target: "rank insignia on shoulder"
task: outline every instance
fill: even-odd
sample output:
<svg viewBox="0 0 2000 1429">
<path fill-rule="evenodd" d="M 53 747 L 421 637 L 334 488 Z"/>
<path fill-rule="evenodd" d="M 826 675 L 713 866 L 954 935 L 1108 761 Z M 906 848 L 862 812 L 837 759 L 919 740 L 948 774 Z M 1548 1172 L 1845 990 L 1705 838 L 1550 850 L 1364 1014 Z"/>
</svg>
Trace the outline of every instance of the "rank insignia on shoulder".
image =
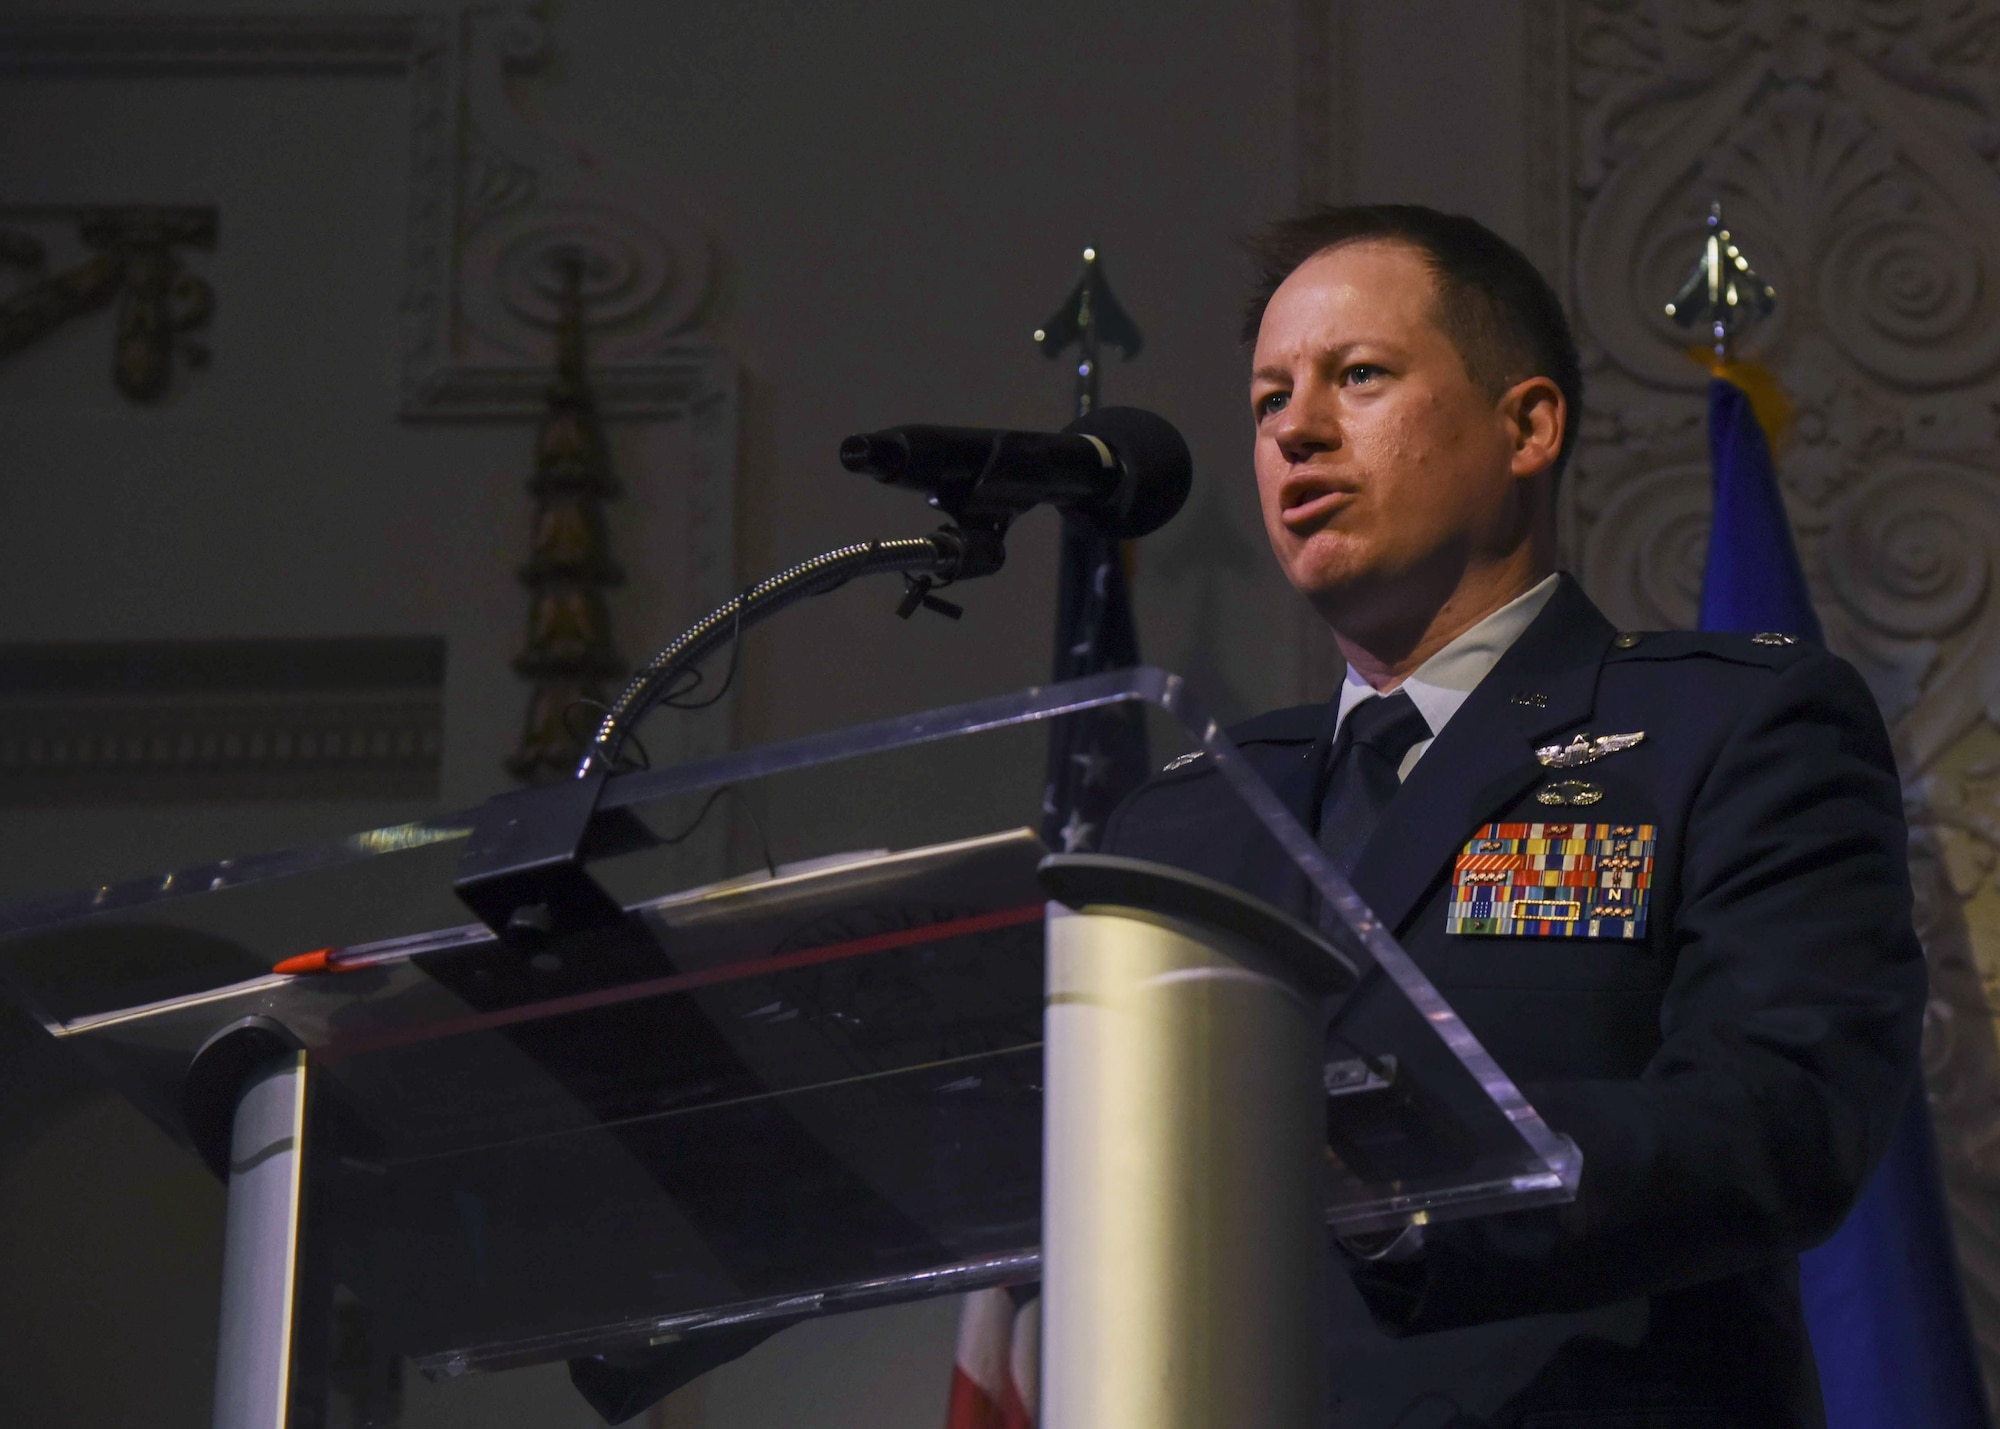
<svg viewBox="0 0 2000 1429">
<path fill-rule="evenodd" d="M 1568 744 L 1555 744 L 1539 747 L 1535 752 L 1537 760 L 1545 767 L 1567 769 L 1591 763 L 1608 755 L 1632 748 L 1645 740 L 1644 730 L 1627 733 L 1595 736 L 1577 733 Z"/>
<path fill-rule="evenodd" d="M 1768 631 L 1754 634 L 1750 637 L 1752 642 L 1760 645 L 1771 646 L 1789 646 L 1796 643 L 1795 637 L 1781 632 L 1772 632 Z"/>
<path fill-rule="evenodd" d="M 1577 823 L 1506 823 L 1483 825 L 1465 845 L 1454 866 L 1446 933 L 1464 936 L 1566 937 L 1634 940 L 1644 937 L 1649 906 L 1656 826 Z"/>
<path fill-rule="evenodd" d="M 1194 751 L 1176 757 L 1163 766 L 1161 773 L 1169 773 L 1188 766 L 1203 757 L 1203 751 Z"/>
</svg>

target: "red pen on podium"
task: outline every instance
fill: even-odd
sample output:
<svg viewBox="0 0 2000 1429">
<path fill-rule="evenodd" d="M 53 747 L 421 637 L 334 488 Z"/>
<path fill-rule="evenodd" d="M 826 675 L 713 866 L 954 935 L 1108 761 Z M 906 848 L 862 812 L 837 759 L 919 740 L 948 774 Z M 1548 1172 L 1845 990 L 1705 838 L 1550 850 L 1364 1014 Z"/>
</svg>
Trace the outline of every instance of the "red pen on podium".
<svg viewBox="0 0 2000 1429">
<path fill-rule="evenodd" d="M 474 923 L 451 928 L 362 944 L 324 947 L 280 960 L 272 969 L 274 974 L 288 976 L 311 976 L 349 972 L 401 962 L 422 954 L 491 940 L 493 934 L 484 924 Z"/>
</svg>

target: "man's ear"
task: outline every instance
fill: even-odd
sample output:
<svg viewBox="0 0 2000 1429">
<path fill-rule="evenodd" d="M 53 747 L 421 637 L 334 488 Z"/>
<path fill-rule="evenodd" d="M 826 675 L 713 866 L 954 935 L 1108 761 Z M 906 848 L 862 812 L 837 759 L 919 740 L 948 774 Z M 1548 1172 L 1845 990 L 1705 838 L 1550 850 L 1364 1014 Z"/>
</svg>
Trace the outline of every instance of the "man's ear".
<svg viewBox="0 0 2000 1429">
<path fill-rule="evenodd" d="M 1501 396 L 1498 409 L 1505 422 L 1514 448 L 1510 466 L 1513 475 L 1523 479 L 1552 468 L 1561 452 L 1568 419 L 1567 405 L 1561 390 L 1551 379 L 1537 376 L 1520 381 Z"/>
</svg>

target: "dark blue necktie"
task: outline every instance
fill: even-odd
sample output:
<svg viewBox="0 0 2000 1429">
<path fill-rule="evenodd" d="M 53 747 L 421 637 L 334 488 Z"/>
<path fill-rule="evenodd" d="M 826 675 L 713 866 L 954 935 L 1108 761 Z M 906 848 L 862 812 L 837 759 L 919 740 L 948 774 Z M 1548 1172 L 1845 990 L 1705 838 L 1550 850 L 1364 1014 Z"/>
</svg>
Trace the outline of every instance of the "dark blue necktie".
<svg viewBox="0 0 2000 1429">
<path fill-rule="evenodd" d="M 1391 695 L 1368 698 L 1351 710 L 1342 722 L 1330 752 L 1327 779 L 1319 810 L 1318 843 L 1343 873 L 1351 873 L 1387 804 L 1400 789 L 1399 768 L 1410 748 L 1433 733 L 1408 694 L 1399 690 Z"/>
</svg>

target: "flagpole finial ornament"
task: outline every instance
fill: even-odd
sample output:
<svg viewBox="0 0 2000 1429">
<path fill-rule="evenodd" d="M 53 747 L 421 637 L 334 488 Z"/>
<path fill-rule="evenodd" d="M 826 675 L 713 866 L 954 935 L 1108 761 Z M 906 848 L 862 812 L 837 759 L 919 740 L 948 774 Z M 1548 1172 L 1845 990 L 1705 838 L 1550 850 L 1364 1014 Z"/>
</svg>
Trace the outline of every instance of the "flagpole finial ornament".
<svg viewBox="0 0 2000 1429">
<path fill-rule="evenodd" d="M 1083 248 L 1083 271 L 1073 289 L 1056 313 L 1034 331 L 1033 338 L 1046 356 L 1057 357 L 1073 345 L 1079 348 L 1076 389 L 1076 416 L 1088 415 L 1097 406 L 1099 357 L 1102 344 L 1117 346 L 1128 360 L 1137 355 L 1143 344 L 1142 336 L 1109 287 L 1096 247 Z"/>
<path fill-rule="evenodd" d="M 1674 296 L 1664 306 L 1664 312 L 1683 328 L 1706 324 L 1717 364 L 1728 363 L 1735 336 L 1775 310 L 1776 292 L 1752 269 L 1736 238 L 1725 225 L 1720 200 L 1711 203 L 1702 251 Z"/>
</svg>

